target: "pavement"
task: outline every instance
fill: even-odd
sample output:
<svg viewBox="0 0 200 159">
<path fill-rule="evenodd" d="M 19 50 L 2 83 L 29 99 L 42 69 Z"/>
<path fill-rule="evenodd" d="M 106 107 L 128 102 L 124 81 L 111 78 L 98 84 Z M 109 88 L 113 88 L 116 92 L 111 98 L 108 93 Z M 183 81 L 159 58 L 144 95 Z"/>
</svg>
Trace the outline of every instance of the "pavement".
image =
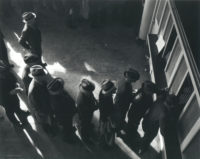
<svg viewBox="0 0 200 159">
<path fill-rule="evenodd" d="M 41 14 L 39 24 L 42 34 L 43 59 L 48 64 L 47 69 L 53 76 L 62 77 L 65 81 L 65 88 L 74 99 L 76 99 L 79 84 L 82 78 L 87 78 L 94 82 L 96 86 L 94 93 L 97 98 L 100 88 L 100 84 L 103 80 L 108 78 L 115 81 L 123 77 L 123 73 L 125 69 L 132 67 L 138 70 L 141 76 L 140 80 L 133 85 L 133 88 L 137 89 L 141 87 L 141 83 L 149 78 L 148 73 L 144 71 L 147 64 L 145 57 L 147 50 L 144 45 L 138 44 L 135 38 L 137 34 L 134 28 L 121 25 L 108 25 L 98 28 L 91 28 L 87 22 L 82 23 L 77 29 L 71 29 L 67 27 L 64 21 L 64 18 L 58 15 L 51 15 Z M 102 150 L 97 146 L 94 148 L 92 153 L 88 152 L 81 143 L 74 145 L 70 145 L 62 141 L 62 139 L 58 136 L 53 138 L 46 135 L 33 120 L 30 116 L 29 121 L 32 127 L 24 129 L 15 128 L 8 120 L 2 107 L 0 110 L 0 114 L 4 116 L 4 119 L 0 121 L 0 159 L 39 159 L 43 158 L 50 159 L 65 159 L 101 159 L 99 158 L 109 159 L 113 158 L 120 159 L 148 159 L 155 159 L 159 158 L 160 144 L 159 138 L 156 138 L 150 151 L 142 156 L 139 156 L 119 138 L 116 139 L 116 145 L 113 150 L 109 151 Z M 14 33 L 20 34 L 23 25 L 19 17 L 16 15 L 9 18 L 4 21 L 0 21 L 0 26 L 6 37 L 6 43 L 9 51 L 10 59 L 15 65 L 15 70 L 20 78 L 24 65 L 22 56 L 24 51 L 18 43 Z M 27 109 L 26 101 L 21 100 L 21 109 Z M 96 110 L 94 122 L 97 123 L 99 112 Z"/>
</svg>

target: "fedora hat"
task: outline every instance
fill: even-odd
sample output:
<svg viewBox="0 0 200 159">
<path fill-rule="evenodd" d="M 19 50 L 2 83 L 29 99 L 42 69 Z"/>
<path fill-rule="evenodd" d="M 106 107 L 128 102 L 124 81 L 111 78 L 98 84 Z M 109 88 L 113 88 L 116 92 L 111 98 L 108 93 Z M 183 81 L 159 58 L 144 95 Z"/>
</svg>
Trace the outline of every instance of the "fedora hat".
<svg viewBox="0 0 200 159">
<path fill-rule="evenodd" d="M 127 69 L 129 70 L 124 71 L 124 75 L 127 79 L 128 78 L 136 80 L 139 80 L 140 76 L 139 72 L 136 70 L 132 68 Z"/>
<path fill-rule="evenodd" d="M 94 91 L 95 87 L 95 85 L 90 81 L 86 79 L 82 79 L 82 80 L 80 84 L 80 90 L 88 92 L 90 92 Z"/>
<path fill-rule="evenodd" d="M 33 77 L 36 77 L 43 76 L 47 75 L 47 73 L 41 65 L 34 65 L 30 68 L 30 72 Z"/>
<path fill-rule="evenodd" d="M 64 87 L 64 80 L 61 78 L 56 78 L 52 80 L 47 86 L 47 88 L 50 94 L 55 95 L 59 94 L 63 89 Z"/>
<path fill-rule="evenodd" d="M 25 12 L 22 14 L 22 18 L 24 23 L 28 23 L 35 19 L 36 19 L 36 14 L 32 12 Z"/>
<path fill-rule="evenodd" d="M 31 67 L 32 66 L 37 64 L 41 64 L 41 62 L 40 57 L 34 54 L 29 53 L 25 55 L 24 58 L 24 62 Z"/>
<path fill-rule="evenodd" d="M 103 81 L 101 87 L 102 91 L 103 92 L 101 93 L 106 95 L 112 93 L 115 89 L 116 91 L 116 88 L 114 84 L 111 80 L 107 79 Z"/>
</svg>

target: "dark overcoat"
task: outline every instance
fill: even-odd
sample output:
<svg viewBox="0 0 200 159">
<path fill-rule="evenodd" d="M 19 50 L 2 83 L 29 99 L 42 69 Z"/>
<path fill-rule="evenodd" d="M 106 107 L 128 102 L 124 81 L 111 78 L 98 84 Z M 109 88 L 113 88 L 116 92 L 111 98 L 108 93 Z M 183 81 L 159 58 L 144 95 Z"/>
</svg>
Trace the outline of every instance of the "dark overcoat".
<svg viewBox="0 0 200 159">
<path fill-rule="evenodd" d="M 121 116 L 122 120 L 125 120 L 125 117 L 128 110 L 131 102 L 132 100 L 132 87 L 131 83 L 128 82 L 124 79 L 123 79 L 119 81 L 117 87 L 117 91 L 115 99 L 115 103 L 119 108 L 121 112 Z"/>
<path fill-rule="evenodd" d="M 40 58 L 42 54 L 41 41 L 41 34 L 40 30 L 36 27 L 34 27 L 34 28 L 27 25 L 25 25 L 21 34 L 21 36 L 19 42 L 23 47 L 29 50 L 30 50 L 30 52 L 39 56 Z"/>
<path fill-rule="evenodd" d="M 18 95 L 12 95 L 11 96 L 10 91 L 16 88 L 17 79 L 16 78 L 13 73 L 10 70 L 6 70 L 8 71 L 0 72 L 0 105 L 1 105 L 5 107 L 10 107 L 8 108 L 12 107 L 15 108 L 13 107 L 19 106 L 19 100 L 17 96 Z"/>
<path fill-rule="evenodd" d="M 79 116 L 81 123 L 90 124 L 93 116 L 93 113 L 97 108 L 96 100 L 92 92 L 88 93 L 83 93 L 85 92 L 80 91 L 78 95 L 76 103 L 77 103 L 77 107 Z"/>
<path fill-rule="evenodd" d="M 33 80 L 32 80 L 29 86 L 28 95 L 28 99 L 30 107 L 31 110 L 33 114 L 39 122 L 47 122 L 48 114 L 49 116 L 52 112 L 52 110 L 50 104 L 50 98 L 49 93 L 46 87 L 46 85 L 38 83 L 37 81 Z"/>
<path fill-rule="evenodd" d="M 62 92 L 56 95 L 50 95 L 50 100 L 52 109 L 55 115 L 57 120 L 62 124 L 63 124 L 68 121 L 72 121 L 72 119 L 74 115 L 77 111 L 77 108 L 75 106 L 75 102 L 71 96 L 64 90 Z"/>
<path fill-rule="evenodd" d="M 8 58 L 8 54 L 6 46 L 4 41 L 4 37 L 2 33 L 1 32 L 0 30 L 0 61 L 1 59 L 4 63 L 8 64 L 9 62 Z"/>
<path fill-rule="evenodd" d="M 153 103 L 153 100 L 152 95 L 145 94 L 140 88 L 136 94 L 134 100 L 133 98 L 133 103 L 130 108 L 128 114 L 128 122 L 133 122 L 134 125 L 139 125 L 140 121 L 144 116 L 147 111 L 148 110 L 150 109 Z"/>
<path fill-rule="evenodd" d="M 100 120 L 104 122 L 105 121 L 107 121 L 107 118 L 112 116 L 112 115 L 114 112 L 114 107 L 112 95 L 106 95 L 102 94 L 102 90 L 99 95 L 99 104 L 100 116 Z"/>
</svg>

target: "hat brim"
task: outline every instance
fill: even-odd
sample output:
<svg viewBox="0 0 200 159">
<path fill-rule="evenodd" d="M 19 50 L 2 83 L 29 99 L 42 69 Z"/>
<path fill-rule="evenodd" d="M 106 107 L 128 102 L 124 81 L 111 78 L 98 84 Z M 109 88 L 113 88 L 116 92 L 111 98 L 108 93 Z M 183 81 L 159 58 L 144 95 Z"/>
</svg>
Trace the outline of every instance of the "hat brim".
<svg viewBox="0 0 200 159">
<path fill-rule="evenodd" d="M 124 73 L 124 77 L 128 78 L 132 80 L 138 79 L 135 77 L 130 76 L 132 75 L 128 75 L 134 72 L 125 71 Z"/>
<path fill-rule="evenodd" d="M 116 91 L 116 87 L 114 87 L 108 90 L 109 91 L 102 90 L 102 94 L 106 95 L 111 94 L 112 94 L 115 89 Z"/>
<path fill-rule="evenodd" d="M 64 88 L 64 80 L 60 78 L 57 78 L 53 80 L 47 85 L 47 88 L 49 92 L 51 95 L 55 95 L 60 94 L 60 91 L 61 93 Z M 56 92 L 54 89 L 54 91 L 49 88 L 50 86 L 51 88 L 52 82 L 55 80 L 57 80 L 61 83 L 62 87 L 62 88 L 56 90 Z"/>
<path fill-rule="evenodd" d="M 84 89 L 81 85 L 80 83 L 79 88 L 80 92 L 87 94 L 91 93 L 92 92 L 94 91 L 91 91 Z"/>
<path fill-rule="evenodd" d="M 33 22 L 36 18 L 37 17 L 35 13 L 32 13 L 33 16 L 34 17 L 28 20 L 23 19 L 23 23 L 29 23 Z"/>
</svg>

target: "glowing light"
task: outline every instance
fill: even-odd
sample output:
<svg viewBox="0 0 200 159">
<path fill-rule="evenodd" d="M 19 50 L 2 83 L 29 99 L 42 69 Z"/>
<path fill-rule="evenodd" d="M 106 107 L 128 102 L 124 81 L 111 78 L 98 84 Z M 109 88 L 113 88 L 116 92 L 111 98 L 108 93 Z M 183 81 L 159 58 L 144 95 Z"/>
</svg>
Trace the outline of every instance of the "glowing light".
<svg viewBox="0 0 200 159">
<path fill-rule="evenodd" d="M 34 131 L 37 131 L 37 129 L 35 121 L 33 117 L 32 116 L 28 116 L 28 118 L 27 119 L 31 126 Z"/>
<path fill-rule="evenodd" d="M 26 65 L 24 62 L 23 57 L 21 53 L 15 51 L 9 42 L 6 42 L 6 44 L 9 50 L 9 55 L 11 56 L 9 56 L 11 61 L 15 63 L 19 68 L 18 72 L 17 73 L 21 78 L 22 76 L 22 74 L 24 69 Z"/>
<path fill-rule="evenodd" d="M 25 111 L 28 111 L 28 108 L 25 103 L 21 98 L 19 95 L 18 97 L 20 100 L 20 108 Z"/>
<path fill-rule="evenodd" d="M 160 144 L 160 150 L 162 151 L 164 148 L 164 143 L 163 138 L 160 132 L 160 128 L 159 130 L 159 134 Z"/>
<path fill-rule="evenodd" d="M 87 71 L 94 72 L 96 72 L 96 70 L 90 65 L 86 62 L 84 62 L 84 65 Z"/>
<path fill-rule="evenodd" d="M 43 158 L 44 158 L 43 154 L 42 153 L 39 149 L 35 144 L 34 142 L 28 133 L 24 128 L 23 130 L 29 141 L 35 149 L 38 154 Z"/>
<path fill-rule="evenodd" d="M 134 159 L 141 159 L 138 155 L 127 146 L 122 140 L 122 139 L 117 137 L 115 140 L 116 145 L 119 145 L 117 146 L 131 158 Z"/>
<path fill-rule="evenodd" d="M 46 68 L 47 68 L 47 69 L 50 74 L 54 74 L 55 72 L 66 73 L 67 69 L 66 71 L 66 67 L 65 69 L 59 62 L 56 62 L 51 65 L 49 63 Z"/>
</svg>

